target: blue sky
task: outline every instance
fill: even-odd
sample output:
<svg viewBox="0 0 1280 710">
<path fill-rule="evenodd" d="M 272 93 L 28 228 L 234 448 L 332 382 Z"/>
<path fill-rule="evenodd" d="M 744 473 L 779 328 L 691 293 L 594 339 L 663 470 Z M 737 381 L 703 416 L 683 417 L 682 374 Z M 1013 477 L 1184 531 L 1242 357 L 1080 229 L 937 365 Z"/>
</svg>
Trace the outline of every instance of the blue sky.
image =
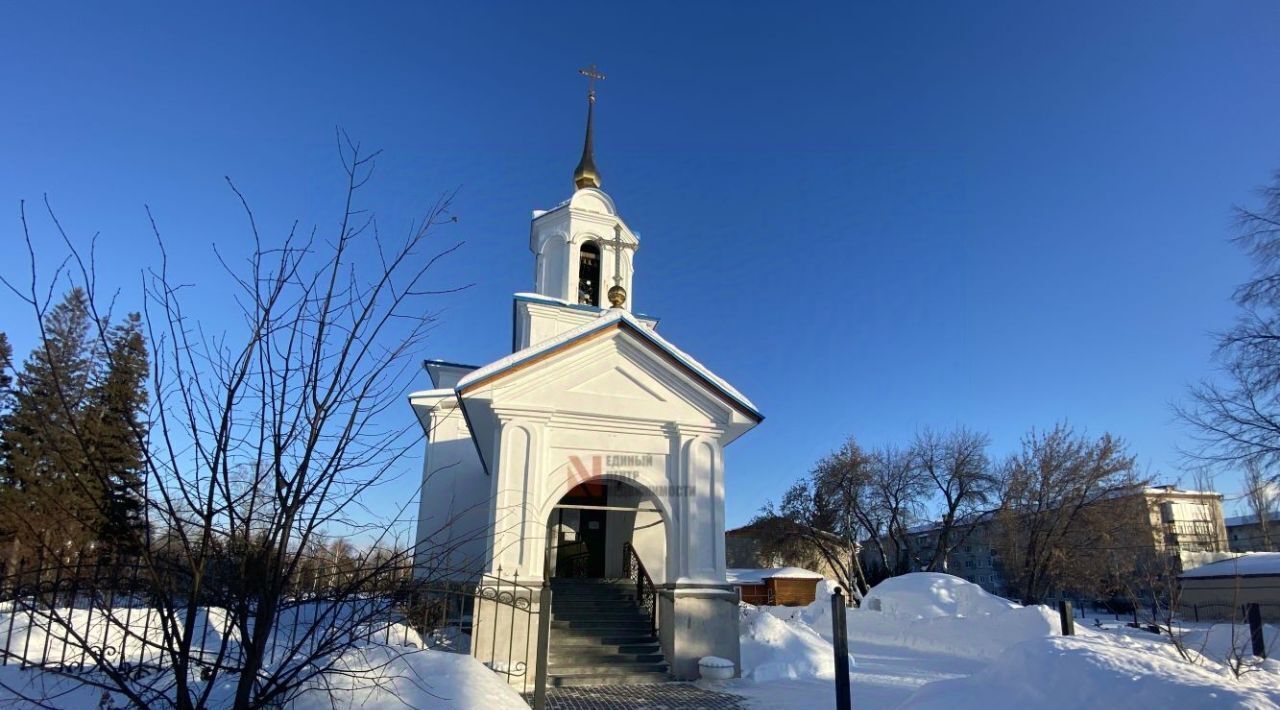
<svg viewBox="0 0 1280 710">
<path fill-rule="evenodd" d="M 194 284 L 209 279 L 211 244 L 232 252 L 249 246 L 243 219 L 222 178 L 231 175 L 276 234 L 295 219 L 329 226 L 336 217 L 341 178 L 332 142 L 335 124 L 385 153 L 368 200 L 385 224 L 403 224 L 441 192 L 458 188 L 456 237 L 467 240 L 448 277 L 475 287 L 439 301 L 446 314 L 424 356 L 481 364 L 507 353 L 511 292 L 530 290 L 529 213 L 567 198 L 581 140 L 584 86 L 575 69 L 594 60 L 607 74 L 598 103 L 597 158 L 605 187 L 643 240 L 636 264 L 638 310 L 662 317 L 662 333 L 753 397 L 768 419 L 728 450 L 728 523 L 739 525 L 851 432 L 868 445 L 907 441 L 919 427 L 962 424 L 991 433 L 995 455 L 1009 452 L 1028 428 L 1067 419 L 1081 429 L 1122 435 L 1152 474 L 1176 480 L 1186 433 L 1170 414 L 1189 382 L 1210 373 L 1211 332 L 1230 323 L 1230 289 L 1247 275 L 1247 262 L 1228 242 L 1232 204 L 1247 202 L 1280 164 L 1279 6 L 1273 3 L 1127 3 L 805 4 L 801 3 L 489 4 L 278 4 L 181 8 L 134 4 L 0 7 L 0 62 L 5 110 L 0 114 L 0 236 L 10 254 L 18 234 L 18 200 L 49 194 L 65 223 L 81 238 L 100 231 L 100 272 L 129 296 L 154 252 L 142 205 L 150 204 L 167 238 L 176 269 Z M 32 333 L 12 300 L 4 300 L 1 324 L 25 355 Z M 389 505 L 414 485 L 416 461 L 396 489 L 381 492 Z M 210 307 L 201 317 L 216 324 L 224 311 Z"/>
</svg>

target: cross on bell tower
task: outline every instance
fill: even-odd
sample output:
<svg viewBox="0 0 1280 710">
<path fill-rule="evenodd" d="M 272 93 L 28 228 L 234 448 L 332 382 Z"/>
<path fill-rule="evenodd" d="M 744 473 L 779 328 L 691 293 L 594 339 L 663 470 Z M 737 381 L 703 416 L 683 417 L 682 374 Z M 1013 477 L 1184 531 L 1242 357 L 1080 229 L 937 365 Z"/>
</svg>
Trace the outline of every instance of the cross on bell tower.
<svg viewBox="0 0 1280 710">
<path fill-rule="evenodd" d="M 617 309 L 632 310 L 635 306 L 634 257 L 639 247 L 639 237 L 622 218 L 612 198 L 601 189 L 600 175 L 593 160 L 595 85 L 606 76 L 593 64 L 577 71 L 588 80 L 588 107 L 586 132 L 581 159 L 574 173 L 575 190 L 570 198 L 551 210 L 535 210 L 530 233 L 530 249 L 535 256 L 534 293 L 562 302 L 572 313 L 560 312 L 551 320 L 544 320 L 546 304 L 529 307 L 528 330 L 517 329 L 519 342 L 529 343 L 591 312 L 578 306 L 589 306 L 599 310 Z"/>
<path fill-rule="evenodd" d="M 621 257 L 622 251 L 625 246 L 621 236 L 621 225 L 614 224 L 614 239 L 604 242 L 613 248 L 614 254 L 614 274 L 613 278 L 614 284 L 607 293 L 608 300 L 613 308 L 618 308 L 625 304 L 627 296 L 626 290 L 622 285 L 622 272 Z"/>
</svg>

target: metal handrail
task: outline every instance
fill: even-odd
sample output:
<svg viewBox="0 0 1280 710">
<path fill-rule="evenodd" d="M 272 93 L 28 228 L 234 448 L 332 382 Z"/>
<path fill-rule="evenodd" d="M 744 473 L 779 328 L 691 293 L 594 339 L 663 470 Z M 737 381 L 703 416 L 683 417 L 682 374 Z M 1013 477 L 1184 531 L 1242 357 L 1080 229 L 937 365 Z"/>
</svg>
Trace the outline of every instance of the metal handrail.
<svg viewBox="0 0 1280 710">
<path fill-rule="evenodd" d="M 558 577 L 579 578 L 584 578 L 588 577 L 591 556 L 589 552 L 582 552 L 564 556 L 557 559 L 556 566 L 556 573 Z"/>
<path fill-rule="evenodd" d="M 624 554 L 628 560 L 628 577 L 636 586 L 636 600 L 649 616 L 651 634 L 657 635 L 656 620 L 656 589 L 651 578 L 639 556 L 630 542 L 625 542 L 624 547 Z"/>
</svg>

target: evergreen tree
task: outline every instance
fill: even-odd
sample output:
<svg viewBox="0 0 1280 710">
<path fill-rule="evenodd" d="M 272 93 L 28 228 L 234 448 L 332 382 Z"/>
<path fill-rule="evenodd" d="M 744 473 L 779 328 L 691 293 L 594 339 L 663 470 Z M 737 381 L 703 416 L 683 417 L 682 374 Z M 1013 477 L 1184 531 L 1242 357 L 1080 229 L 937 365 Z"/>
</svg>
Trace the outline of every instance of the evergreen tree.
<svg viewBox="0 0 1280 710">
<path fill-rule="evenodd" d="M 0 332 L 0 417 L 6 417 L 11 408 L 12 386 L 12 348 L 4 332 Z"/>
<path fill-rule="evenodd" d="M 11 481 L 8 451 L 9 446 L 7 433 L 10 427 L 12 405 L 12 348 L 5 333 L 0 332 L 0 514 L 6 510 L 6 499 L 11 489 Z M 0 515 L 0 542 L 11 540 L 14 532 L 13 523 L 8 516 Z"/>
<path fill-rule="evenodd" d="M 149 362 L 139 314 L 133 313 L 109 332 L 104 362 L 101 366 L 87 404 L 86 432 L 92 454 L 91 461 L 93 472 L 100 478 L 103 494 L 97 540 L 109 550 L 127 553 L 137 550 L 143 538 L 145 505 L 143 436 L 148 397 L 145 385 L 148 373 Z"/>
<path fill-rule="evenodd" d="M 4 436 L 7 449 L 7 479 L 0 514 L 11 522 L 20 541 L 27 547 L 62 548 L 65 544 L 75 548 L 91 540 L 97 527 L 101 486 L 88 470 L 82 413 L 90 385 L 93 366 L 93 349 L 89 336 L 92 325 L 85 293 L 77 287 L 47 313 L 43 323 L 43 339 L 24 363 L 13 392 L 13 407 Z"/>
</svg>

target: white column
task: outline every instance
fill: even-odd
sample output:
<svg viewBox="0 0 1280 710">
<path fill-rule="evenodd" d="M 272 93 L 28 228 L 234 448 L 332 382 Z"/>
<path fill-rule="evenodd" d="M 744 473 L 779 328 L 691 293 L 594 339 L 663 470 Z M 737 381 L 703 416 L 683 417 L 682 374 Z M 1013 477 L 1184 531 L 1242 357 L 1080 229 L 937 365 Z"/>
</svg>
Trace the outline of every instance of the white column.
<svg viewBox="0 0 1280 710">
<path fill-rule="evenodd" d="M 673 494 L 673 557 L 669 562 L 670 575 L 684 581 L 699 581 L 723 584 L 725 579 L 724 534 L 724 503 L 722 450 L 715 432 L 696 431 L 674 424 L 669 427 L 673 453 L 670 459 L 669 476 Z"/>
<path fill-rule="evenodd" d="M 683 432 L 678 424 L 669 424 L 667 431 L 670 443 L 670 453 L 667 458 L 669 500 L 672 519 L 669 524 L 668 539 L 668 559 L 667 564 L 669 581 L 677 581 L 689 577 L 688 553 L 689 543 L 690 497 L 687 493 L 687 467 L 685 461 L 685 450 L 694 435 Z"/>
<path fill-rule="evenodd" d="M 716 536 L 723 536 L 723 492 L 719 485 L 719 448 L 714 439 L 702 434 L 688 440 L 684 447 L 685 490 L 689 513 L 686 532 L 688 569 L 687 576 L 693 580 L 714 582 L 723 581 L 723 561 L 717 563 L 717 554 L 722 548 L 722 542 L 717 543 Z"/>
<path fill-rule="evenodd" d="M 711 525 L 711 539 L 714 543 L 713 559 L 714 565 L 714 576 L 717 582 L 724 582 L 726 578 L 726 558 L 725 547 L 724 480 L 723 450 L 718 439 L 709 439 L 705 439 L 712 448 L 714 463 L 711 473 L 711 486 L 712 504 L 711 511 L 713 518 Z"/>
<path fill-rule="evenodd" d="M 541 474 L 546 430 L 549 414 L 536 411 L 495 410 L 499 425 L 497 436 L 499 447 L 495 469 L 495 501 L 493 521 L 493 572 L 500 566 L 505 574 L 518 573 L 521 579 L 541 578 L 545 540 L 545 512 L 540 504 L 545 492 L 545 476 Z"/>
<path fill-rule="evenodd" d="M 575 235 L 566 241 L 565 252 L 567 259 L 565 274 L 567 279 L 565 287 L 565 300 L 576 305 L 578 301 L 578 291 L 580 256 L 580 245 L 585 240 Z"/>
</svg>

